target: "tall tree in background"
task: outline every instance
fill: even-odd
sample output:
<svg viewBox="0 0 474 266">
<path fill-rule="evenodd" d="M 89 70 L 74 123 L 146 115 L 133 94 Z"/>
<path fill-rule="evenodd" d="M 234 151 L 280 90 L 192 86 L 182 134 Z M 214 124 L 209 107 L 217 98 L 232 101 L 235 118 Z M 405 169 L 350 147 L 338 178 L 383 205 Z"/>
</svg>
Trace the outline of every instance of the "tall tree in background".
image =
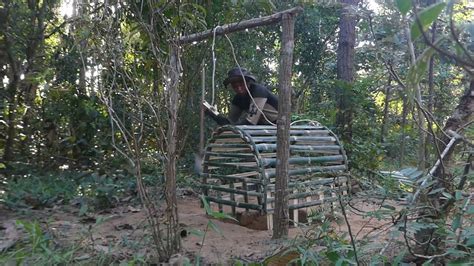
<svg viewBox="0 0 474 266">
<path fill-rule="evenodd" d="M 30 154 L 29 147 L 34 134 L 34 130 L 32 124 L 37 110 L 35 100 L 40 79 L 45 57 L 45 44 L 47 24 L 48 20 L 54 15 L 53 11 L 59 1 L 15 1 L 5 0 L 1 9 L 2 19 L 2 23 L 0 27 L 0 41 L 7 58 L 4 67 L 6 71 L 8 79 L 7 84 L 7 120 L 6 118 L 7 130 L 3 158 L 6 162 L 14 159 L 14 147 L 19 135 L 15 133 L 19 123 L 22 128 L 23 138 L 20 146 L 22 155 L 26 156 Z"/>
<path fill-rule="evenodd" d="M 342 8 L 339 24 L 339 37 L 337 53 L 337 77 L 338 83 L 336 91 L 337 103 L 337 107 L 338 111 L 336 117 L 336 125 L 343 140 L 350 143 L 352 139 L 352 129 L 353 115 L 352 105 L 350 101 L 351 89 L 354 78 L 354 50 L 356 37 L 355 30 L 356 22 L 355 8 L 359 1 L 360 0 L 341 0 Z"/>
</svg>

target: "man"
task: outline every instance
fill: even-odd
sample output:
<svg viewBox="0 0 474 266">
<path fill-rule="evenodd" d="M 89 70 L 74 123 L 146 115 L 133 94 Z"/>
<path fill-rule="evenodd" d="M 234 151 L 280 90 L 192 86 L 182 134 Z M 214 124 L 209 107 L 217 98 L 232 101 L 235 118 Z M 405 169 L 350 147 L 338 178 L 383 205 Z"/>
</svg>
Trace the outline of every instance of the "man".
<svg viewBox="0 0 474 266">
<path fill-rule="evenodd" d="M 244 68 L 233 68 L 228 72 L 228 76 L 224 81 L 224 85 L 226 86 L 230 84 L 236 94 L 231 103 L 228 119 L 220 116 L 213 116 L 214 120 L 221 125 L 231 123 L 229 124 L 240 125 L 275 124 L 278 113 L 278 98 L 264 86 L 256 83 L 256 79 L 249 71 Z"/>
</svg>

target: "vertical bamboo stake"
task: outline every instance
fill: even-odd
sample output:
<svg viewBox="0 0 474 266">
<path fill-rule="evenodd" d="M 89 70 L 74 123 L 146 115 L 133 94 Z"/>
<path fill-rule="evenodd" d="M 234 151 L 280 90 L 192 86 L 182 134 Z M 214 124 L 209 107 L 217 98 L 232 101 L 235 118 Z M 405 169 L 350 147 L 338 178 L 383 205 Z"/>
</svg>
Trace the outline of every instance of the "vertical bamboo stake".
<svg viewBox="0 0 474 266">
<path fill-rule="evenodd" d="M 199 156 L 202 157 L 204 153 L 204 141 L 205 137 L 204 132 L 204 108 L 203 104 L 205 99 L 205 65 L 203 60 L 202 67 L 202 84 L 201 82 L 202 87 L 200 107 L 200 135 L 199 140 L 200 138 L 199 147 Z"/>
<path fill-rule="evenodd" d="M 274 211 L 271 212 L 273 213 L 268 213 L 267 211 L 267 230 L 273 230 L 273 219 Z M 267 191 L 267 199 L 265 202 L 266 205 L 266 209 L 274 209 L 274 201 L 271 203 L 266 203 L 268 202 L 267 200 L 269 199 L 274 197 L 273 192 L 269 191 Z"/>
<path fill-rule="evenodd" d="M 281 57 L 279 76 L 280 85 L 279 86 L 279 102 L 277 126 L 277 159 L 276 172 L 275 195 L 275 209 L 273 223 L 273 238 L 277 239 L 288 236 L 289 224 L 288 195 L 288 168 L 289 150 L 291 95 L 291 82 L 293 58 L 294 40 L 294 21 L 293 14 L 283 14 L 282 19 L 282 34 Z"/>
</svg>

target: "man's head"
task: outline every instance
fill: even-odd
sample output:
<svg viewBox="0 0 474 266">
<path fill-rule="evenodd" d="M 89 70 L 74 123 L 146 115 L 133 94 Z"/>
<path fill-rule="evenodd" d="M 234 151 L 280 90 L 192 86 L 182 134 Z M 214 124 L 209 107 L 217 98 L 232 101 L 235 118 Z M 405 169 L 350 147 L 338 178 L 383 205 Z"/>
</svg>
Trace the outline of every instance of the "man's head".
<svg viewBox="0 0 474 266">
<path fill-rule="evenodd" d="M 229 83 L 237 94 L 246 94 L 247 92 L 246 88 L 245 87 L 244 78 L 247 85 L 248 87 L 250 83 L 251 83 L 256 81 L 255 77 L 247 70 L 244 68 L 237 68 L 239 67 L 231 69 L 228 73 L 228 77 L 224 80 L 224 84 L 226 87 Z"/>
</svg>

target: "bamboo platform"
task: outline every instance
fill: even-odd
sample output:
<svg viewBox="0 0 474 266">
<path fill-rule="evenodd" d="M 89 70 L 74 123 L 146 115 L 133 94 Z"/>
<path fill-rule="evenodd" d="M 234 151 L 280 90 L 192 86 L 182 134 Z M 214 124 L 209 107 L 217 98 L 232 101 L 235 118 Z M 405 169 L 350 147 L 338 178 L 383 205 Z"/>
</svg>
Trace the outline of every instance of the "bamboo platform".
<svg viewBox="0 0 474 266">
<path fill-rule="evenodd" d="M 275 180 L 277 159 L 276 154 L 276 126 L 258 125 L 254 126 L 244 125 L 235 126 L 227 125 L 217 128 L 214 132 L 205 149 L 201 187 L 207 200 L 221 212 L 227 212 L 235 216 L 238 211 L 244 211 L 255 210 L 267 216 L 267 228 L 272 229 L 272 216 L 274 209 Z M 313 207 L 337 201 L 337 193 L 347 194 L 348 186 L 348 175 L 347 158 L 344 150 L 337 137 L 327 128 L 316 122 L 311 122 L 303 125 L 292 125 L 290 129 L 289 188 L 290 192 L 288 205 L 293 217 L 294 224 L 298 224 L 298 210 L 303 209 L 308 212 Z"/>
</svg>

